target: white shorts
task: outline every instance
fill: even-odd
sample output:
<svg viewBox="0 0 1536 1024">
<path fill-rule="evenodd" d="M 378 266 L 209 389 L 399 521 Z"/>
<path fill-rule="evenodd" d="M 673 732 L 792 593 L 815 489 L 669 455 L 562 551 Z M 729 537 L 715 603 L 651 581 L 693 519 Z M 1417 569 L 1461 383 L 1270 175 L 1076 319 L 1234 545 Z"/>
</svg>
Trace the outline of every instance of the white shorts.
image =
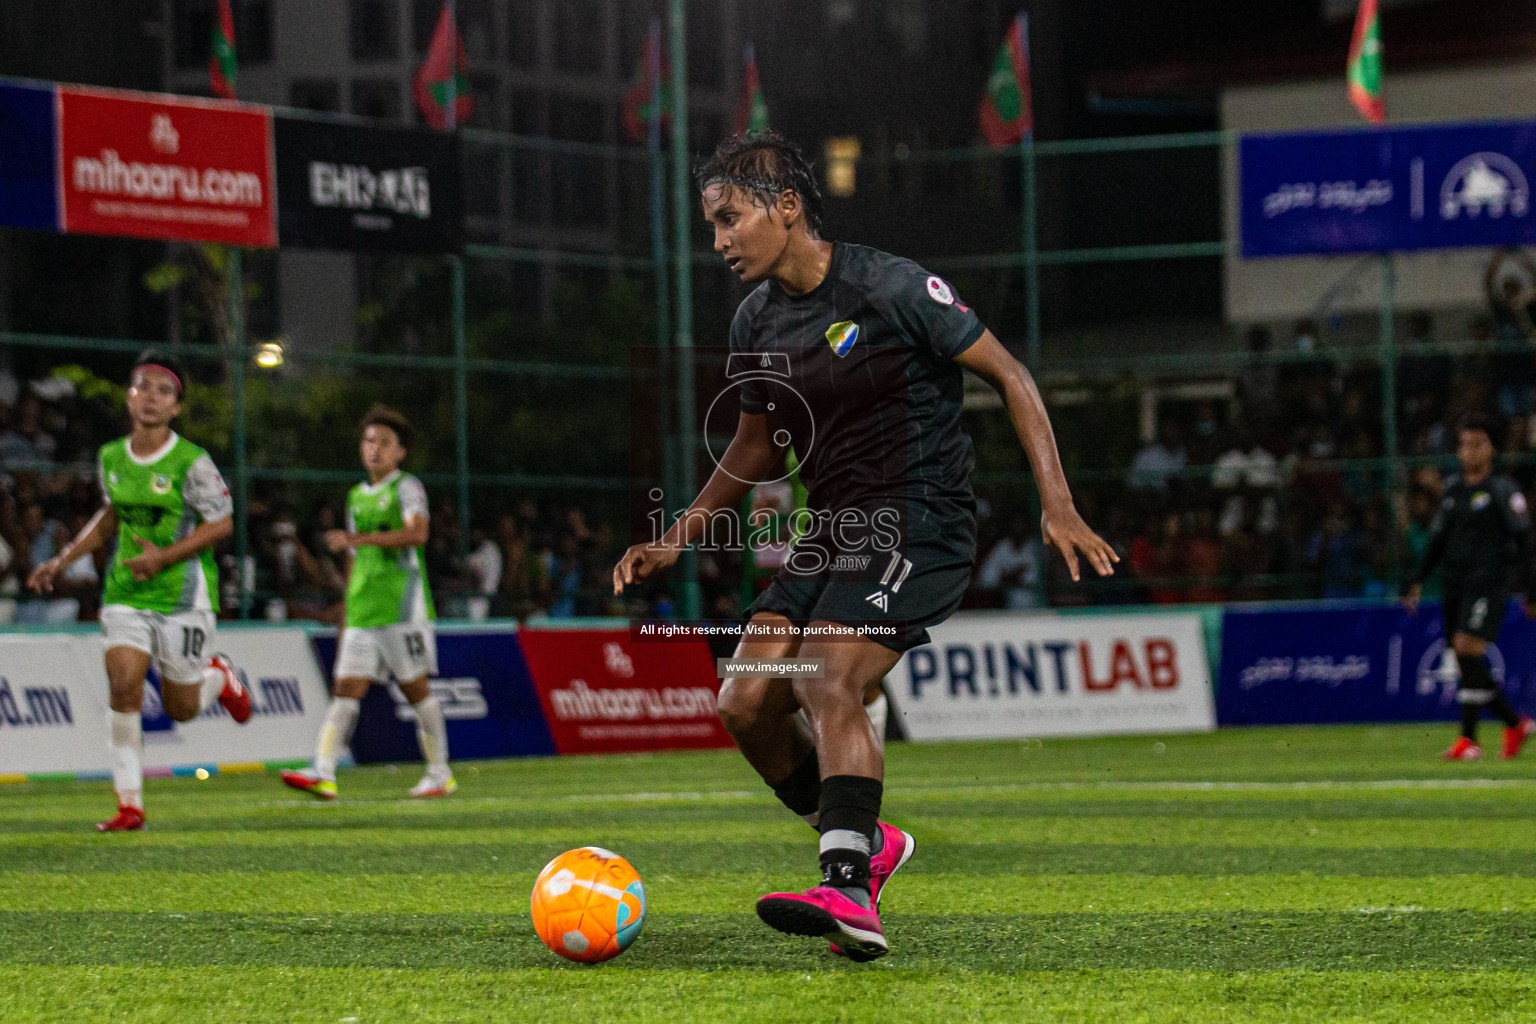
<svg viewBox="0 0 1536 1024">
<path fill-rule="evenodd" d="M 334 671 L 335 678 L 363 678 L 383 682 L 392 678 L 398 682 L 411 682 L 437 673 L 437 658 L 434 626 L 428 623 L 400 623 L 374 628 L 346 627 L 343 631 L 338 648 Z"/>
<path fill-rule="evenodd" d="M 184 684 L 200 684 L 212 654 L 216 620 L 212 611 L 192 611 L 162 613 L 114 604 L 103 606 L 99 617 L 105 636 L 105 647 L 127 647 L 147 653 L 154 661 L 162 680 Z"/>
</svg>

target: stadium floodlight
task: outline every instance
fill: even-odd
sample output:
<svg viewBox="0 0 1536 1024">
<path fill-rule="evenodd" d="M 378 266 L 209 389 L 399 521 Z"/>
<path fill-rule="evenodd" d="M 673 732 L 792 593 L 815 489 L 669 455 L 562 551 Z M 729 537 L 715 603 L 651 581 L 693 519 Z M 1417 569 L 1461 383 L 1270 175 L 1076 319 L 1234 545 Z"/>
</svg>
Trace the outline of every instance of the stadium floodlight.
<svg viewBox="0 0 1536 1024">
<path fill-rule="evenodd" d="M 281 367 L 285 361 L 285 350 L 281 341 L 275 340 L 260 344 L 254 358 L 255 364 L 259 367 L 264 369 L 273 370 Z"/>
</svg>

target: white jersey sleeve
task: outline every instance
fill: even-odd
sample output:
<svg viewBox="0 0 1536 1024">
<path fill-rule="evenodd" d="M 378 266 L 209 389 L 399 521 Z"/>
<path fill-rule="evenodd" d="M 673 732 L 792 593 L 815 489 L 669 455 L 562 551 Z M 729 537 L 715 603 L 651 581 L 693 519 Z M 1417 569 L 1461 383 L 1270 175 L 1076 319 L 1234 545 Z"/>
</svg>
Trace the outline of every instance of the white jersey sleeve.
<svg viewBox="0 0 1536 1024">
<path fill-rule="evenodd" d="M 414 516 L 430 519 L 427 497 L 424 487 L 418 478 L 410 475 L 401 479 L 397 489 L 401 512 L 402 520 L 408 522 Z"/>
<path fill-rule="evenodd" d="M 233 511 L 232 499 L 225 481 L 209 456 L 205 453 L 195 461 L 188 471 L 183 483 L 183 501 L 194 508 L 204 522 L 214 522 L 229 517 Z"/>
</svg>

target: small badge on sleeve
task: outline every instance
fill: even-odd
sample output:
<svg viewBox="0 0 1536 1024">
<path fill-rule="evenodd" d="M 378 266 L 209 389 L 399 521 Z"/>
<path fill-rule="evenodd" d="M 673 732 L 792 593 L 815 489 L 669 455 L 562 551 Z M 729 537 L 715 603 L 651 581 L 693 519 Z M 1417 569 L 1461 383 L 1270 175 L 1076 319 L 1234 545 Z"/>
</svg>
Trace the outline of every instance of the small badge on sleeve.
<svg viewBox="0 0 1536 1024">
<path fill-rule="evenodd" d="M 930 276 L 927 280 L 927 289 L 930 296 L 934 301 L 944 305 L 953 305 L 955 301 L 954 295 L 946 282 L 936 276 Z"/>
</svg>

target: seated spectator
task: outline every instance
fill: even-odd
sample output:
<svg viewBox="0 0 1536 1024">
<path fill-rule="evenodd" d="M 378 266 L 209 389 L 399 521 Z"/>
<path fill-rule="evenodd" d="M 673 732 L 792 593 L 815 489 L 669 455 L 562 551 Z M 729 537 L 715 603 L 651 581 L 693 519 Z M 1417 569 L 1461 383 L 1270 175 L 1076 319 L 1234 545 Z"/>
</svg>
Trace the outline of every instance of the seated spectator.
<svg viewBox="0 0 1536 1024">
<path fill-rule="evenodd" d="M 34 503 L 24 507 L 21 517 L 21 527 L 26 547 L 27 565 L 26 576 L 34 568 L 54 557 L 69 539 L 62 524 L 47 517 L 42 506 Z M 80 608 L 80 600 L 70 597 L 53 597 L 48 599 L 32 598 L 24 601 L 18 606 L 15 621 L 22 624 L 55 624 L 77 621 Z"/>
<path fill-rule="evenodd" d="M 472 531 L 472 550 L 466 562 L 470 593 L 469 602 L 469 617 L 473 619 L 484 619 L 488 617 L 492 601 L 499 589 L 503 572 L 503 559 L 501 551 L 482 526 L 476 526 Z"/>
<path fill-rule="evenodd" d="M 1279 525 L 1278 491 L 1280 483 L 1278 461 L 1255 438 L 1247 420 L 1240 418 L 1232 425 L 1232 446 L 1217 459 L 1213 467 L 1211 481 L 1220 501 L 1219 534 L 1224 537 L 1235 533 L 1241 524 L 1252 518 L 1252 525 L 1259 534 L 1272 534 Z"/>
<path fill-rule="evenodd" d="M 1001 594 L 1005 608 L 1015 610 L 1033 609 L 1041 606 L 1040 584 L 1044 550 L 1036 531 L 1032 530 L 1029 520 L 1020 514 L 1010 518 L 1008 532 L 996 542 L 982 563 L 977 575 L 978 589 Z"/>
<path fill-rule="evenodd" d="M 43 407 L 40 397 L 30 392 L 21 397 L 14 411 L 11 429 L 0 437 L 0 467 L 8 467 L 20 463 L 45 463 L 53 461 L 58 446 L 54 437 L 43 429 Z"/>
<path fill-rule="evenodd" d="M 1222 546 L 1216 534 L 1214 513 L 1203 507 L 1194 514 L 1192 527 L 1183 546 L 1179 575 L 1187 578 L 1188 585 L 1183 596 L 1185 600 L 1194 603 L 1216 603 L 1226 600 L 1227 594 L 1220 584 L 1223 573 L 1223 561 Z"/>
<path fill-rule="evenodd" d="M 1141 449 L 1134 458 L 1127 476 L 1126 484 L 1131 490 L 1153 491 L 1164 498 L 1169 494 L 1172 482 L 1177 481 L 1188 462 L 1188 452 L 1183 444 L 1178 423 L 1165 418 L 1159 423 L 1157 440 Z"/>
</svg>

